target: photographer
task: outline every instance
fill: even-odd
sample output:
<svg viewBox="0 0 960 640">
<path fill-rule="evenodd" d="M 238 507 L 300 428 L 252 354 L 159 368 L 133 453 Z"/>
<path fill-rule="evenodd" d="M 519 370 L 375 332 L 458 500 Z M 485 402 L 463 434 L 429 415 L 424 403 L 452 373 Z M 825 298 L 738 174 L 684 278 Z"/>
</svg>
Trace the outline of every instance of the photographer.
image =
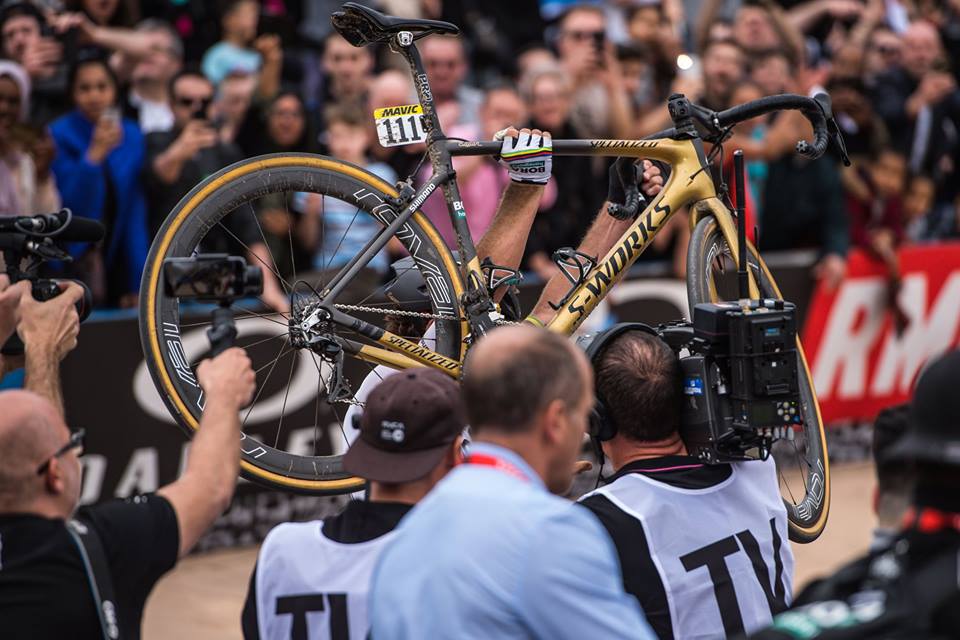
<svg viewBox="0 0 960 640">
<path fill-rule="evenodd" d="M 5 639 L 63 638 L 98 639 L 108 637 L 139 638 L 143 606 L 156 581 L 187 553 L 229 503 L 239 468 L 239 409 L 250 401 L 256 382 L 249 360 L 241 349 L 230 349 L 212 360 L 202 362 L 196 373 L 207 400 L 200 428 L 192 444 L 188 465 L 182 477 L 153 494 L 77 509 L 80 491 L 83 430 L 72 433 L 49 401 L 25 390 L 0 393 L 0 453 L 5 461 L 0 470 L 0 567 L 0 615 Z M 26 347 L 29 379 L 31 354 L 46 333 L 23 332 L 27 311 L 20 325 Z M 69 296 L 65 293 L 39 307 L 61 304 Z M 70 342 L 60 341 L 60 347 L 68 349 Z"/>
<path fill-rule="evenodd" d="M 211 118 L 214 88 L 211 82 L 198 71 L 186 69 L 174 76 L 170 84 L 170 96 L 174 122 L 173 130 L 152 133 L 147 136 L 146 188 L 150 205 L 150 234 L 154 235 L 183 196 L 208 176 L 243 158 L 242 152 L 233 144 L 220 140 L 217 121 Z M 269 264 L 269 253 L 260 234 L 257 221 L 249 208 L 224 217 L 223 224 L 227 229 L 212 228 L 203 241 L 203 252 L 236 254 L 246 252 L 252 264 Z M 274 308 L 285 309 L 288 303 L 271 270 L 264 269 L 264 302 Z"/>
<path fill-rule="evenodd" d="M 659 638 L 696 638 L 710 630 L 723 630 L 725 636 L 761 628 L 788 605 L 791 598 L 793 558 L 787 539 L 787 517 L 779 492 L 774 460 L 708 465 L 689 455 L 678 431 L 682 383 L 677 356 L 666 343 L 639 325 L 618 325 L 595 337 L 587 352 L 593 363 L 598 408 L 591 422 L 591 435 L 598 440 L 616 472 L 605 486 L 581 499 L 581 503 L 599 518 L 616 544 L 626 590 L 636 596 Z"/>
</svg>

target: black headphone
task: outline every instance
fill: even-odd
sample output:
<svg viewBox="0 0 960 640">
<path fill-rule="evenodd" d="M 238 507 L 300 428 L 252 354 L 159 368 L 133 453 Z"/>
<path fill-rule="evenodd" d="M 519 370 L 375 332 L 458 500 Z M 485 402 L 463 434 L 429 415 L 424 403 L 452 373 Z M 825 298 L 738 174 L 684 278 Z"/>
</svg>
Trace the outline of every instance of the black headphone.
<svg viewBox="0 0 960 640">
<path fill-rule="evenodd" d="M 583 349 L 595 372 L 604 349 L 619 336 L 627 332 L 637 330 L 659 337 L 661 335 L 652 327 L 643 323 L 619 323 L 592 336 L 586 335 L 578 339 L 578 343 Z M 588 433 L 594 441 L 604 442 L 612 439 L 617 435 L 618 427 L 610 415 L 603 397 L 595 386 L 596 401 L 589 417 L 589 424 Z"/>
</svg>

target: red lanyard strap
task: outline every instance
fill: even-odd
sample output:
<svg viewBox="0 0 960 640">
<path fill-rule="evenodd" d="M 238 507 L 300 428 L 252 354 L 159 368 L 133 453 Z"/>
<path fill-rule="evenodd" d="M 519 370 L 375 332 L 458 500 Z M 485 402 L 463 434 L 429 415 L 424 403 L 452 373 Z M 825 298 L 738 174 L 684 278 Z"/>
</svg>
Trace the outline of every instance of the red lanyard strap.
<svg viewBox="0 0 960 640">
<path fill-rule="evenodd" d="M 525 473 L 515 465 L 500 458 L 490 455 L 479 453 L 470 455 L 463 461 L 467 464 L 492 467 L 528 483 L 529 479 Z"/>
</svg>

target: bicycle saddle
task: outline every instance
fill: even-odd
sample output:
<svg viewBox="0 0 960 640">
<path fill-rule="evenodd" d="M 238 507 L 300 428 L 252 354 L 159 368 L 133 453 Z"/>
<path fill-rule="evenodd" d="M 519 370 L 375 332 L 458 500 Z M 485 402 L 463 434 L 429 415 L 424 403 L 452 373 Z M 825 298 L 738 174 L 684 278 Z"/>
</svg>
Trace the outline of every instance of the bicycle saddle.
<svg viewBox="0 0 960 640">
<path fill-rule="evenodd" d="M 392 35 L 404 31 L 412 32 L 416 39 L 435 33 L 457 35 L 460 31 L 457 26 L 448 22 L 423 19 L 409 19 L 386 15 L 368 7 L 352 2 L 347 2 L 342 5 L 342 11 L 334 12 L 331 16 L 331 22 L 335 29 L 352 45 L 359 47 L 378 42 L 388 41 Z"/>
</svg>

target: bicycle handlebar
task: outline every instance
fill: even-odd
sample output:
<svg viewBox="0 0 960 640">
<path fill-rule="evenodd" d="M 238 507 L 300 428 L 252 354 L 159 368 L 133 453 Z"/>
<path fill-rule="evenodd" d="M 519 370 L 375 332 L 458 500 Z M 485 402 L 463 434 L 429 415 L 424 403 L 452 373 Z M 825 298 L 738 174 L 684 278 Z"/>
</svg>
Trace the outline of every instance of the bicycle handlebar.
<svg viewBox="0 0 960 640">
<path fill-rule="evenodd" d="M 828 131 L 827 118 L 832 119 L 831 102 L 827 94 L 819 94 L 814 98 L 793 94 L 769 96 L 737 106 L 715 114 L 715 123 L 722 129 L 756 117 L 776 111 L 790 109 L 799 110 L 813 126 L 814 134 L 812 143 L 805 140 L 797 141 L 796 149 L 799 154 L 812 159 L 820 158 L 827 149 L 830 138 Z"/>
<path fill-rule="evenodd" d="M 796 146 L 797 152 L 806 157 L 816 159 L 823 155 L 832 139 L 844 163 L 850 165 L 839 129 L 833 119 L 830 98 L 825 94 L 818 94 L 814 99 L 792 93 L 761 98 L 720 112 L 714 112 L 691 102 L 689 115 L 698 126 L 699 137 L 708 142 L 719 143 L 726 137 L 729 128 L 741 122 L 777 111 L 791 109 L 800 111 L 813 126 L 814 134 L 812 142 L 800 139 Z M 498 141 L 480 142 L 461 142 L 447 141 L 453 155 L 498 155 L 502 145 Z M 576 155 L 583 152 L 584 141 L 566 141 L 556 140 L 553 149 L 555 155 Z M 674 126 L 644 137 L 643 140 L 666 138 L 675 139 L 691 137 L 689 133 L 679 132 Z"/>
</svg>

